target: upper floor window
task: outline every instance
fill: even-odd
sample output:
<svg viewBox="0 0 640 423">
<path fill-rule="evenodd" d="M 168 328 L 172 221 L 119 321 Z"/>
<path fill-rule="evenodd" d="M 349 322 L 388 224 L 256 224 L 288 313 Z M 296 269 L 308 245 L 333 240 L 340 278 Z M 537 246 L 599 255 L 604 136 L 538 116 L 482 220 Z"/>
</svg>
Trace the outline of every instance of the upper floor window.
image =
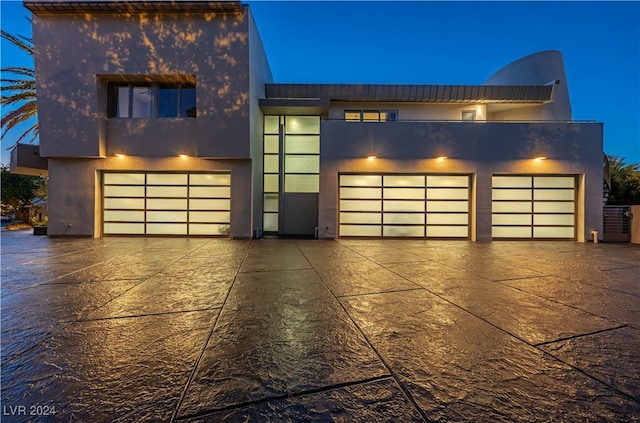
<svg viewBox="0 0 640 423">
<path fill-rule="evenodd" d="M 109 83 L 109 104 L 108 117 L 155 119 L 153 118 L 196 118 L 196 99 L 195 84 L 185 83 Z"/>
<path fill-rule="evenodd" d="M 389 110 L 345 110 L 344 115 L 345 121 L 358 122 L 390 122 L 397 121 L 398 112 Z"/>
<path fill-rule="evenodd" d="M 475 110 L 462 110 L 461 113 L 461 120 L 464 121 L 475 121 L 476 119 L 476 114 Z"/>
</svg>

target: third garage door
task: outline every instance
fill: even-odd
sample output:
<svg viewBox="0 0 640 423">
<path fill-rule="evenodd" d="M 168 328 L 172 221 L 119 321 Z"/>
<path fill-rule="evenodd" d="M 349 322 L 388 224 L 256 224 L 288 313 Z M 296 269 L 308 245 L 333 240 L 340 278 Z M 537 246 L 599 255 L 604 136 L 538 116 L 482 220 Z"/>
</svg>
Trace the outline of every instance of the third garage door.
<svg viewBox="0 0 640 423">
<path fill-rule="evenodd" d="M 339 237 L 406 237 L 429 238 L 469 238 L 470 186 L 470 175 L 393 174 L 340 174 L 339 179 Z"/>
</svg>

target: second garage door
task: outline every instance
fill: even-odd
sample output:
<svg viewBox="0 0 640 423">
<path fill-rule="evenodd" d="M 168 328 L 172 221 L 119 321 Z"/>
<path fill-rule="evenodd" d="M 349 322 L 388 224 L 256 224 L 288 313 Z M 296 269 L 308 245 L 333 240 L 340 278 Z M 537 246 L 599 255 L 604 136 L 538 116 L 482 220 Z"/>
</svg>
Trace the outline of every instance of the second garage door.
<svg viewBox="0 0 640 423">
<path fill-rule="evenodd" d="M 110 172 L 103 174 L 103 234 L 111 235 L 228 235 L 230 222 L 230 173 L 132 173 Z"/>
<path fill-rule="evenodd" d="M 339 178 L 339 237 L 408 237 L 431 238 L 469 238 L 470 184 L 470 175 L 392 174 L 341 174 Z"/>
</svg>

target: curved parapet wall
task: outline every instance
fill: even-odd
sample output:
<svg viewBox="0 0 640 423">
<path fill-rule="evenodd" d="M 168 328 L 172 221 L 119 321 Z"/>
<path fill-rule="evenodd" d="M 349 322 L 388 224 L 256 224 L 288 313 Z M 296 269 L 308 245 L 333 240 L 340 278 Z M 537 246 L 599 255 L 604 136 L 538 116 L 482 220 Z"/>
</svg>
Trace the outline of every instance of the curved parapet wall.
<svg viewBox="0 0 640 423">
<path fill-rule="evenodd" d="M 507 65 L 496 72 L 485 81 L 485 85 L 516 85 L 539 84 L 555 83 L 553 101 L 542 106 L 539 110 L 538 120 L 560 120 L 564 121 L 572 119 L 568 88 L 562 52 L 555 50 L 547 50 L 526 56 Z"/>
</svg>

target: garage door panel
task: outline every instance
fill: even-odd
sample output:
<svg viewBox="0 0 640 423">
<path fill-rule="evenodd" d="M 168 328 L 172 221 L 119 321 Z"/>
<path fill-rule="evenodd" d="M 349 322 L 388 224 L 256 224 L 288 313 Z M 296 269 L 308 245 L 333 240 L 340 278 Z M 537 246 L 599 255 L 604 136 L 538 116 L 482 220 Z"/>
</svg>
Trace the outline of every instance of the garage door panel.
<svg viewBox="0 0 640 423">
<path fill-rule="evenodd" d="M 148 223 L 146 226 L 146 233 L 150 235 L 187 235 L 187 224 L 173 223 Z"/>
<path fill-rule="evenodd" d="M 534 188 L 562 188 L 575 189 L 575 178 L 571 176 L 567 177 L 556 176 L 558 177 L 533 177 L 533 184 Z"/>
<path fill-rule="evenodd" d="M 429 201 L 426 206 L 427 212 L 469 212 L 469 201 Z"/>
<path fill-rule="evenodd" d="M 169 173 L 165 174 L 159 173 L 148 173 L 147 176 L 147 185 L 188 185 L 188 174 L 173 174 Z"/>
<path fill-rule="evenodd" d="M 533 205 L 533 209 L 535 213 L 575 213 L 575 206 L 574 202 L 537 202 Z"/>
<path fill-rule="evenodd" d="M 210 212 L 202 211 L 204 212 L 189 211 L 189 221 L 192 222 L 205 223 L 209 222 L 224 223 L 230 223 L 230 212 Z"/>
<path fill-rule="evenodd" d="M 340 175 L 340 186 L 362 186 L 377 187 L 382 186 L 382 175 Z"/>
<path fill-rule="evenodd" d="M 537 214 L 533 216 L 533 221 L 534 225 L 545 225 L 568 226 L 572 226 L 574 223 L 574 214 Z"/>
<path fill-rule="evenodd" d="M 188 188 L 185 186 L 181 187 L 171 186 L 147 186 L 147 197 L 182 197 L 186 198 L 188 195 Z"/>
<path fill-rule="evenodd" d="M 467 226 L 427 226 L 426 231 L 427 237 L 442 238 L 469 238 L 469 230 Z"/>
<path fill-rule="evenodd" d="M 340 215 L 340 222 L 347 224 L 378 224 L 382 223 L 380 213 L 357 213 L 341 212 Z"/>
<path fill-rule="evenodd" d="M 460 187 L 467 188 L 469 185 L 469 177 L 465 175 L 429 175 L 426 177 L 427 187 Z"/>
<path fill-rule="evenodd" d="M 427 215 L 427 224 L 432 225 L 468 225 L 468 214 L 464 213 L 431 213 Z"/>
<path fill-rule="evenodd" d="M 146 216 L 146 220 L 149 222 L 187 222 L 187 211 L 147 211 Z"/>
<path fill-rule="evenodd" d="M 575 229 L 572 227 L 549 227 L 539 226 L 533 228 L 533 234 L 534 238 L 557 238 L 561 239 L 574 238 L 575 236 Z"/>
<path fill-rule="evenodd" d="M 427 188 L 427 200 L 464 200 L 469 198 L 469 189 L 453 188 L 449 189 L 437 188 Z"/>
<path fill-rule="evenodd" d="M 104 209 L 145 209 L 145 202 L 144 198 L 104 198 Z"/>
<path fill-rule="evenodd" d="M 558 200 L 573 201 L 575 194 L 574 190 L 570 190 L 566 189 L 562 190 L 550 189 L 546 189 L 542 190 L 534 190 L 534 200 Z"/>
<path fill-rule="evenodd" d="M 103 176 L 103 184 L 111 184 L 134 185 L 145 185 L 146 177 L 145 179 L 145 174 L 135 173 L 105 173 Z"/>
<path fill-rule="evenodd" d="M 145 186 L 123 186 L 114 185 L 110 186 L 104 186 L 104 195 L 111 197 L 143 197 L 145 194 Z"/>
<path fill-rule="evenodd" d="M 145 227 L 144 223 L 104 223 L 104 234 L 119 234 L 142 235 L 145 233 Z"/>
<path fill-rule="evenodd" d="M 425 199 L 425 188 L 387 188 L 385 187 L 383 191 L 384 200 L 389 199 Z"/>
<path fill-rule="evenodd" d="M 383 237 L 425 237 L 425 228 L 423 224 L 419 226 L 383 226 Z"/>
<path fill-rule="evenodd" d="M 230 210 L 230 199 L 189 199 L 189 210 Z"/>
<path fill-rule="evenodd" d="M 402 211 L 410 212 L 425 212 L 425 201 L 414 201 L 392 200 L 384 200 L 384 212 L 404 212 Z"/>
<path fill-rule="evenodd" d="M 190 187 L 189 191 L 189 195 L 192 199 L 194 197 L 215 198 L 229 198 L 231 193 L 230 191 L 230 187 L 208 187 L 199 186 L 195 187 Z"/>
<path fill-rule="evenodd" d="M 532 231 L 531 226 L 522 227 L 514 226 L 494 226 L 492 229 L 492 236 L 495 238 L 532 238 Z"/>
<path fill-rule="evenodd" d="M 425 220 L 425 214 L 421 213 L 385 213 L 383 216 L 383 224 L 419 224 L 424 226 Z"/>
<path fill-rule="evenodd" d="M 417 176 L 413 175 L 384 175 L 384 187 L 417 187 L 424 188 L 425 184 L 425 176 L 421 175 Z"/>
<path fill-rule="evenodd" d="M 503 226 L 514 225 L 524 225 L 531 226 L 532 222 L 532 214 L 493 214 L 492 221 L 493 225 L 499 225 Z"/>
<path fill-rule="evenodd" d="M 148 211 L 149 210 L 185 210 L 188 204 L 187 199 L 168 199 L 164 198 L 160 199 L 154 198 L 148 198 L 146 201 Z"/>
<path fill-rule="evenodd" d="M 367 225 L 340 225 L 340 236 L 373 237 L 381 237 L 381 226 Z"/>
<path fill-rule="evenodd" d="M 145 212 L 142 210 L 104 210 L 104 220 L 107 221 L 133 222 L 137 222 L 144 221 L 145 217 Z"/>
</svg>

